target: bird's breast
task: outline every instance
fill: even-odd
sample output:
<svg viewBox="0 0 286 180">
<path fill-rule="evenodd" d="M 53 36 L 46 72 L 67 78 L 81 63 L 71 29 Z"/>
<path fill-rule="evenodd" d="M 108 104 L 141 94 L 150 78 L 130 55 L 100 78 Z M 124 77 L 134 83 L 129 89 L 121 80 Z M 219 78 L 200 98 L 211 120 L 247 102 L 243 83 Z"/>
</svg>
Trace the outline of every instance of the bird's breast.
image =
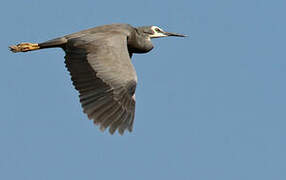
<svg viewBox="0 0 286 180">
<path fill-rule="evenodd" d="M 136 47 L 131 47 L 133 46 L 129 47 L 128 45 L 128 48 L 129 52 L 134 53 L 147 53 L 153 49 L 153 45 L 152 47 L 138 47 L 140 48 Z"/>
</svg>

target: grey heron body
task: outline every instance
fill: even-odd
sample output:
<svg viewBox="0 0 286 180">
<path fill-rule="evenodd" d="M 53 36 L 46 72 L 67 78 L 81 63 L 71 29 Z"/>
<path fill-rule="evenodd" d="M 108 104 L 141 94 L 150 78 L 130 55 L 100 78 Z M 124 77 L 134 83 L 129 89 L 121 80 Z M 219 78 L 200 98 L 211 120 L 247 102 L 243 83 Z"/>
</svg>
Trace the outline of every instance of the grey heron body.
<svg viewBox="0 0 286 180">
<path fill-rule="evenodd" d="M 84 113 L 86 113 L 89 119 L 92 119 L 96 125 L 99 125 L 102 131 L 109 127 L 109 131 L 112 135 L 117 129 L 120 134 L 123 134 L 125 130 L 132 131 L 135 112 L 135 92 L 137 81 L 137 76 L 134 68 L 131 62 L 132 53 L 146 53 L 153 49 L 151 38 L 171 36 L 186 37 L 183 35 L 165 32 L 160 28 L 156 26 L 145 26 L 136 28 L 126 24 L 112 24 L 100 26 L 61 37 L 41 43 L 22 43 L 15 46 L 10 46 L 10 50 L 14 52 L 24 52 L 47 48 L 53 48 L 57 47 L 62 48 L 65 52 L 65 63 L 67 68 L 70 73 L 73 84 L 78 91 L 80 100 Z"/>
</svg>

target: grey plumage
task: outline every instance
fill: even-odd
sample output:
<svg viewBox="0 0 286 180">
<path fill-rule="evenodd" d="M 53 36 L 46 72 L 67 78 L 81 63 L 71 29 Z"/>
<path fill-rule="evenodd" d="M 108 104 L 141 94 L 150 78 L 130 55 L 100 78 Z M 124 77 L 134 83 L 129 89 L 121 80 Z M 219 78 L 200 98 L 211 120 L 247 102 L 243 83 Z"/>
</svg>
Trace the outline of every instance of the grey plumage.
<svg viewBox="0 0 286 180">
<path fill-rule="evenodd" d="M 13 52 L 24 52 L 38 49 L 60 47 L 65 51 L 65 63 L 67 68 L 70 73 L 73 84 L 78 91 L 80 100 L 84 113 L 86 113 L 89 119 L 92 119 L 96 125 L 99 125 L 102 131 L 109 127 L 109 131 L 112 135 L 116 130 L 122 135 L 126 129 L 131 132 L 133 127 L 133 123 L 135 115 L 135 92 L 137 81 L 137 76 L 134 68 L 131 62 L 132 53 L 148 53 L 153 47 L 150 38 L 169 36 L 177 36 L 184 37 L 184 35 L 164 32 L 163 30 L 155 26 L 147 26 L 135 28 L 127 24 L 113 24 L 93 28 L 68 35 L 45 42 L 39 44 L 25 43 L 10 47 Z"/>
</svg>

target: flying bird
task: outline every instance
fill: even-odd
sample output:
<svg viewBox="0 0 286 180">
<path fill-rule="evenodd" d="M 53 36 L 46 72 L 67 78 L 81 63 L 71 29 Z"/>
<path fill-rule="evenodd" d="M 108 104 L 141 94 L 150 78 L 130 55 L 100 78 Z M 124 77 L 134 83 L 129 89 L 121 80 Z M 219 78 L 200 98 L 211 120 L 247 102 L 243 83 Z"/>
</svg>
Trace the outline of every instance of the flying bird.
<svg viewBox="0 0 286 180">
<path fill-rule="evenodd" d="M 48 48 L 62 48 L 65 52 L 65 64 L 70 74 L 75 88 L 79 93 L 79 98 L 84 112 L 95 124 L 100 126 L 100 130 L 104 131 L 107 127 L 112 135 L 117 130 L 122 135 L 125 130 L 132 131 L 135 112 L 135 92 L 137 81 L 137 76 L 134 68 L 131 62 L 132 53 L 146 53 L 152 50 L 153 46 L 151 42 L 151 38 L 168 37 L 166 36 L 186 37 L 185 35 L 166 32 L 157 26 L 151 26 L 133 27 L 128 24 L 113 24 L 100 26 L 64 36 L 41 43 L 22 43 L 10 46 L 11 52 L 25 52 Z"/>
</svg>

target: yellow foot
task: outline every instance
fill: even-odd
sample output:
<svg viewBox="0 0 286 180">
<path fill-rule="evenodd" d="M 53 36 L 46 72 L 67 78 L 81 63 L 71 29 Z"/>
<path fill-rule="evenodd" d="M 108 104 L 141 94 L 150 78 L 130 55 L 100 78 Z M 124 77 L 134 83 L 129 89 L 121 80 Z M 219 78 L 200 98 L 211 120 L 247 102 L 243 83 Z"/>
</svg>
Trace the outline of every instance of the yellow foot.
<svg viewBox="0 0 286 180">
<path fill-rule="evenodd" d="M 9 47 L 11 51 L 15 53 L 18 52 L 25 52 L 35 50 L 40 48 L 38 44 L 28 43 L 20 43 L 22 44 L 14 45 L 13 45 Z"/>
</svg>

